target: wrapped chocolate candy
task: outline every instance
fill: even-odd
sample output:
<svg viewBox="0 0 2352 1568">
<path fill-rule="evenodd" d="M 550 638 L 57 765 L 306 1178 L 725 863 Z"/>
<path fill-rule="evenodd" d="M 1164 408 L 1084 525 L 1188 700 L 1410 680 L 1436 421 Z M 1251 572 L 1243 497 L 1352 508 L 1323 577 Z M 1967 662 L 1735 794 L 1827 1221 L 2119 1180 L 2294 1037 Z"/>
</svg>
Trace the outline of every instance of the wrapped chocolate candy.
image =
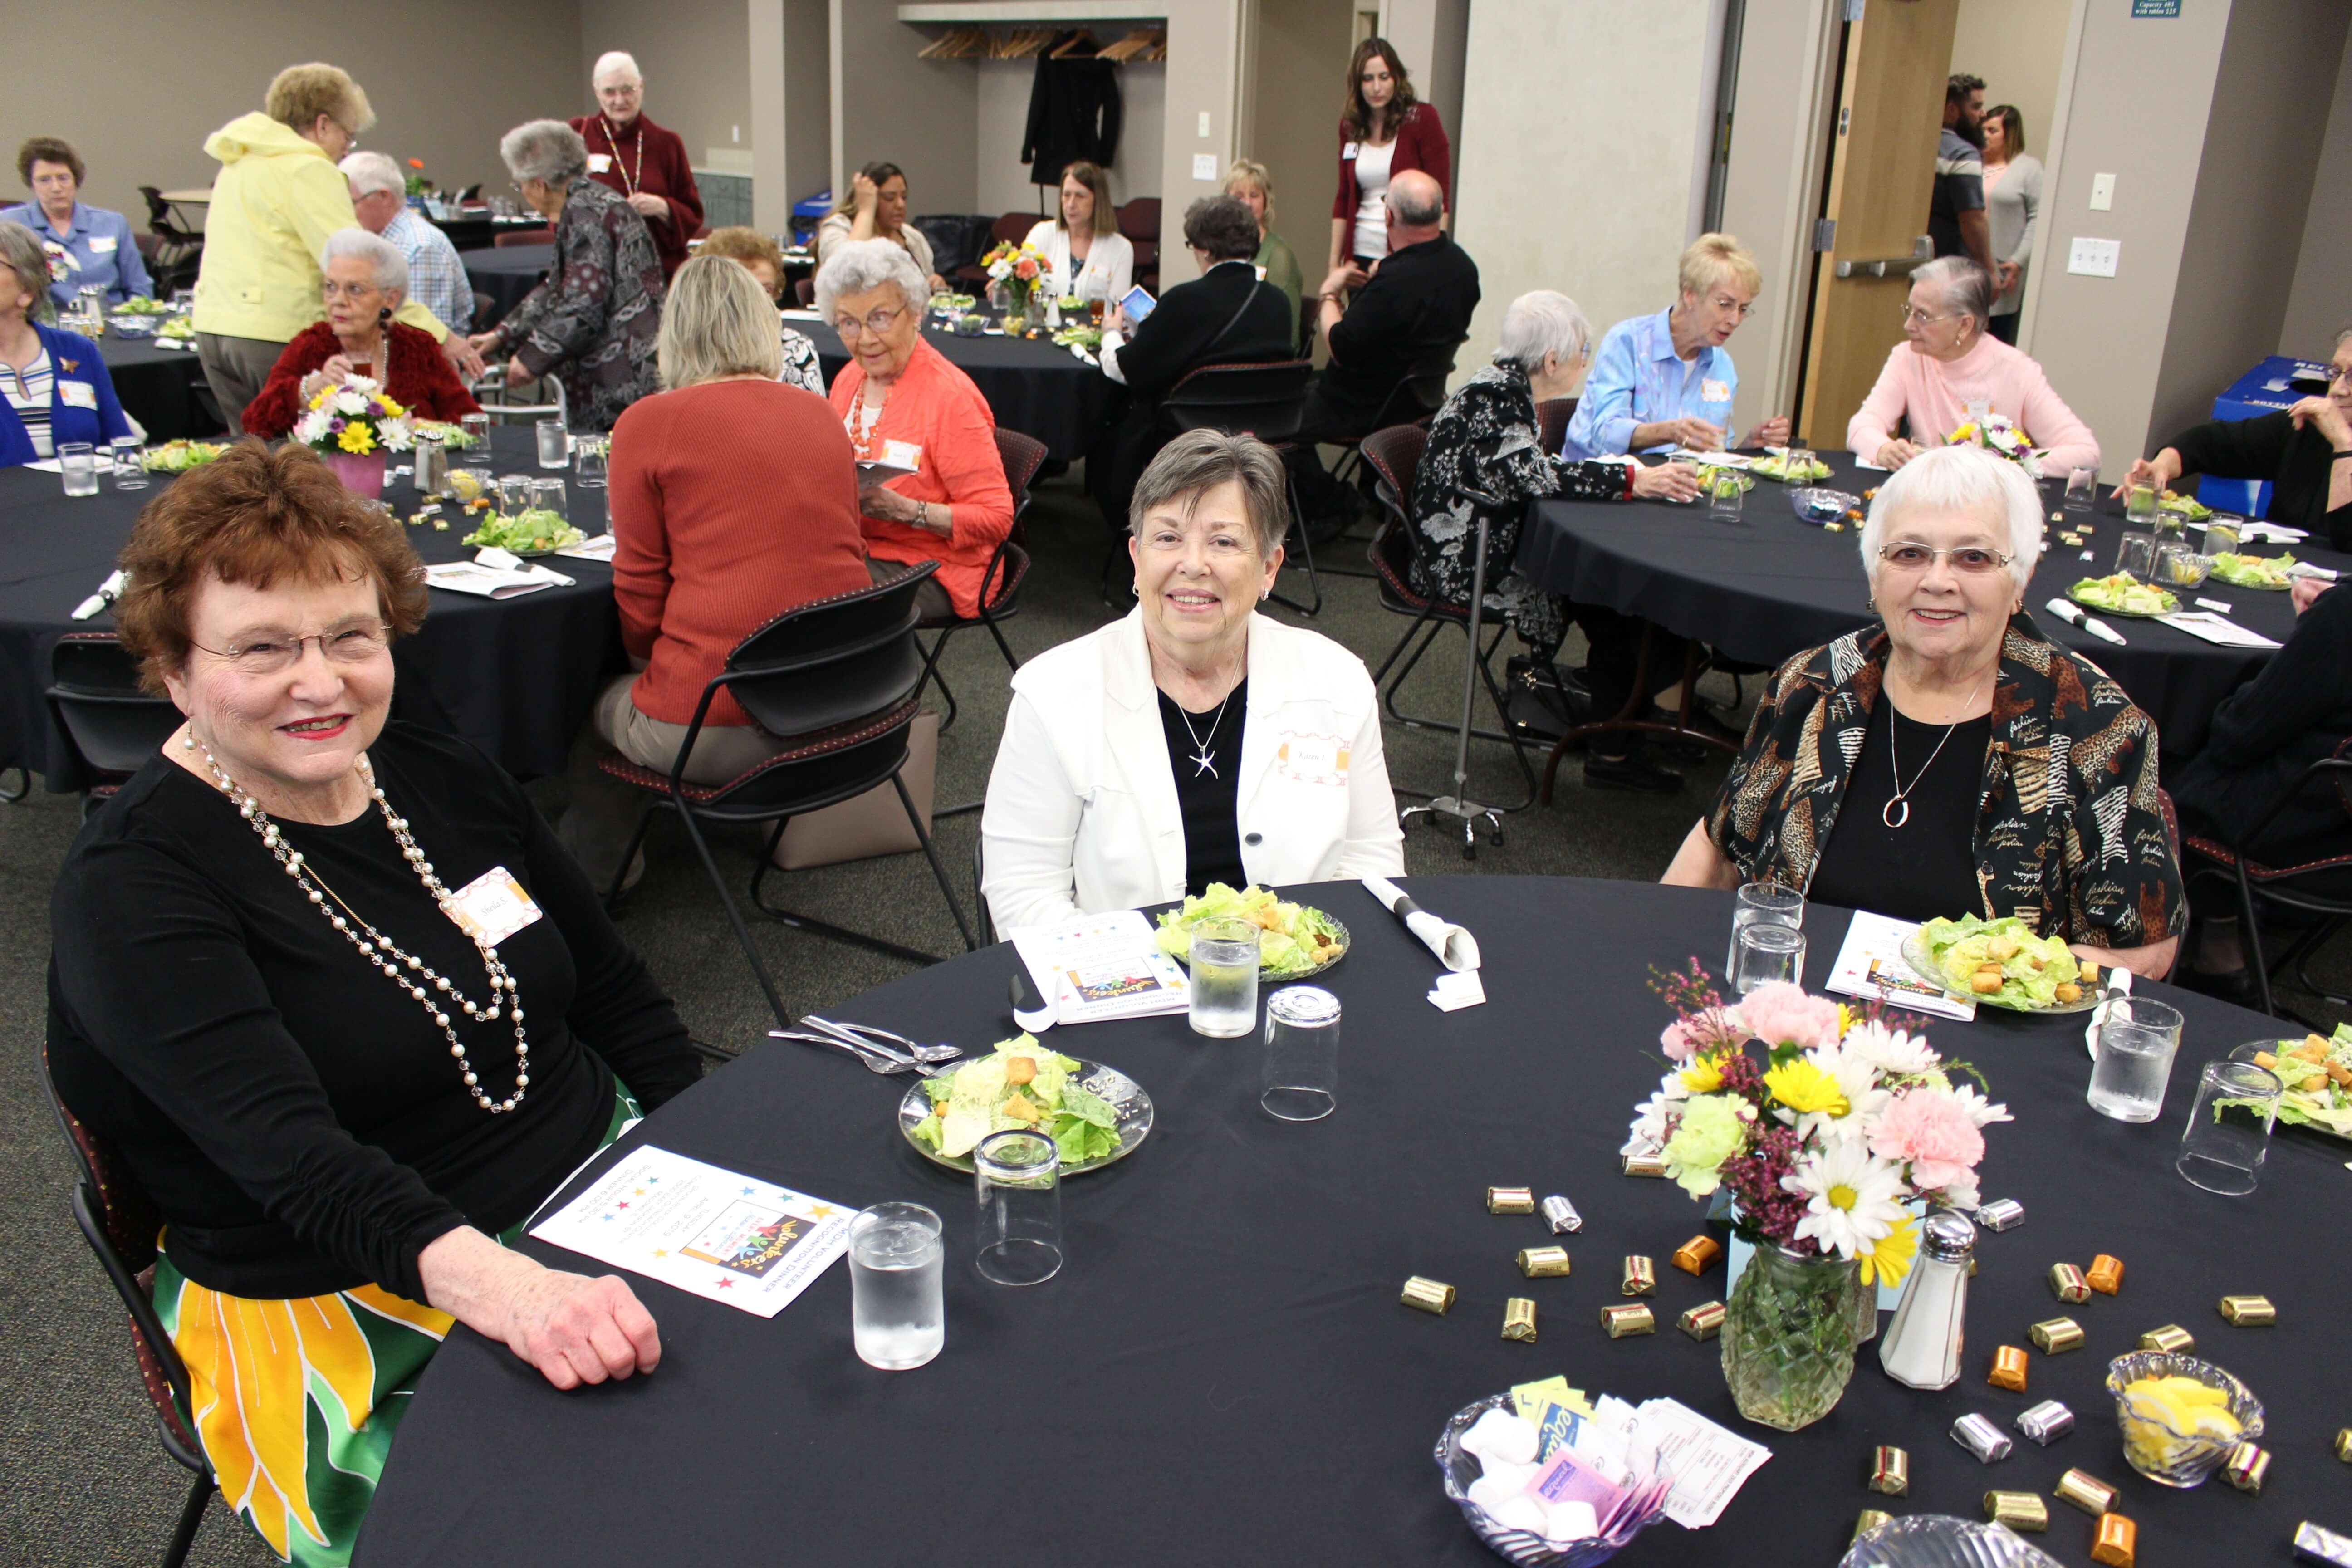
<svg viewBox="0 0 2352 1568">
<path fill-rule="evenodd" d="M 1654 1260 L 1645 1256 L 1631 1255 L 1624 1259 L 1620 1294 L 1630 1297 L 1650 1295 L 1656 1288 Z"/>
<path fill-rule="evenodd" d="M 1582 1222 L 1580 1216 L 1568 1198 L 1554 1194 L 1540 1200 L 1539 1210 L 1553 1234 L 1571 1234 L 1580 1229 Z"/>
<path fill-rule="evenodd" d="M 1486 1209 L 1492 1215 L 1528 1215 L 1535 1212 L 1535 1200 L 1531 1189 L 1525 1187 L 1507 1187 L 1490 1186 L 1486 1191 Z"/>
<path fill-rule="evenodd" d="M 2103 1515 L 2109 1511 L 2117 1494 L 2116 1489 L 2079 1468 L 2072 1468 L 2063 1475 L 2053 1488 L 2053 1497 L 2095 1517 Z"/>
<path fill-rule="evenodd" d="M 1859 1542 L 1864 1534 L 1881 1525 L 1891 1521 L 1893 1515 L 1884 1510 L 1874 1509 L 1863 1509 L 1858 1515 L 1852 1542 Z"/>
<path fill-rule="evenodd" d="M 1536 1303 L 1529 1298 L 1508 1298 L 1506 1303 L 1506 1313 L 1501 1336 L 1505 1340 L 1531 1343 L 1537 1342 Z"/>
<path fill-rule="evenodd" d="M 2095 1529 L 2091 1553 L 2093 1562 L 2109 1568 L 2136 1568 L 2137 1523 L 2124 1515 L 2109 1512 L 2100 1517 Z M 2352 1559 L 2347 1559 L 2347 1568 L 2352 1568 Z"/>
<path fill-rule="evenodd" d="M 2016 1392 L 2024 1392 L 2027 1385 L 2027 1353 L 2019 1347 L 2003 1345 L 1996 1348 L 1988 1381 L 1991 1385 Z"/>
<path fill-rule="evenodd" d="M 2328 1568 L 2352 1568 L 2352 1537 L 2347 1537 L 2306 1521 L 2299 1523 L 2293 1542 L 2297 1557 L 2302 1560 L 2328 1565 Z"/>
<path fill-rule="evenodd" d="M 1629 1154 L 1622 1157 L 1622 1173 L 1629 1177 L 1664 1178 L 1666 1172 L 1665 1161 L 1654 1154 Z"/>
<path fill-rule="evenodd" d="M 1903 1448 L 1888 1446 L 1878 1446 L 1874 1450 L 1869 1482 L 1871 1489 L 1890 1496 L 1906 1496 L 1908 1489 L 1908 1456 Z"/>
<path fill-rule="evenodd" d="M 2218 1310 L 2233 1327 L 2273 1326 L 2276 1321 L 2275 1309 L 2267 1297 L 2260 1295 L 2234 1295 L 2222 1297 L 2218 1303 Z"/>
<path fill-rule="evenodd" d="M 1717 1339 L 1727 1314 L 1726 1305 L 1719 1301 L 1710 1301 L 1686 1310 L 1678 1320 L 1678 1325 L 1684 1332 L 1696 1340 L 1704 1342 Z"/>
<path fill-rule="evenodd" d="M 2061 1300 L 2070 1303 L 2081 1303 L 2089 1300 L 2090 1289 L 2083 1269 L 2071 1263 L 2057 1263 L 2050 1269 L 2049 1279 L 2054 1293 Z"/>
<path fill-rule="evenodd" d="M 2124 1272 L 2124 1264 L 2112 1255 L 2101 1254 L 2095 1257 L 2085 1273 L 2085 1279 L 2090 1289 L 2102 1294 L 2112 1296 L 2118 1293 Z"/>
<path fill-rule="evenodd" d="M 2338 1459 L 2352 1464 L 2352 1427 L 2340 1428 L 2334 1440 L 2334 1453 Z"/>
<path fill-rule="evenodd" d="M 2045 1400 L 2019 1414 L 2012 1423 L 2020 1432 L 2040 1446 L 2045 1447 L 2074 1430 L 2074 1417 L 2067 1405 L 2055 1400 Z"/>
<path fill-rule="evenodd" d="M 2079 1348 L 2084 1342 L 2084 1331 L 2072 1317 L 2062 1317 L 2035 1323 L 2029 1328 L 2029 1334 L 2035 1346 L 2046 1354 L 2055 1354 Z"/>
<path fill-rule="evenodd" d="M 2235 1489 L 2252 1495 L 2260 1495 L 2272 1458 L 2267 1451 L 2252 1443 L 2242 1442 L 2234 1447 L 2225 1460 L 2222 1468 L 2224 1479 Z"/>
<path fill-rule="evenodd" d="M 1435 1315 L 1444 1315 L 1454 1301 L 1457 1293 L 1452 1285 L 1416 1276 L 1408 1279 L 1403 1287 L 1401 1298 L 1403 1304 Z"/>
<path fill-rule="evenodd" d="M 2000 1199 L 1982 1204 L 1975 1213 L 1975 1222 L 1982 1228 L 2002 1233 L 2022 1223 L 2024 1213 L 2023 1205 L 2014 1199 Z"/>
<path fill-rule="evenodd" d="M 1722 1253 L 1721 1245 L 1712 1237 L 1702 1234 L 1694 1237 L 1678 1247 L 1671 1257 L 1675 1268 L 1695 1276 L 1704 1273 Z"/>
<path fill-rule="evenodd" d="M 2033 1492 L 1993 1490 L 1984 1493 L 1982 1501 L 1986 1521 L 2015 1531 L 2026 1532 L 2043 1532 L 2048 1529 L 2048 1510 L 2042 1498 Z"/>
<path fill-rule="evenodd" d="M 1566 1248 L 1556 1246 L 1521 1249 L 1517 1256 L 1517 1266 L 1525 1278 L 1565 1277 L 1571 1272 L 1570 1258 Z"/>
<path fill-rule="evenodd" d="M 1987 1416 L 1974 1413 L 1959 1417 L 1949 1429 L 1954 1440 L 1969 1450 L 1980 1463 L 1990 1464 L 2008 1458 L 2013 1449 L 2011 1441 Z"/>
<path fill-rule="evenodd" d="M 2149 1331 L 2141 1336 L 2138 1347 L 2142 1350 L 2179 1354 L 2193 1352 L 2196 1344 L 2192 1334 L 2179 1325 L 2173 1324 Z"/>
<path fill-rule="evenodd" d="M 1654 1314 L 1646 1304 L 1619 1304 L 1603 1307 L 1600 1315 L 1603 1328 L 1612 1339 L 1654 1333 L 1655 1325 Z"/>
</svg>

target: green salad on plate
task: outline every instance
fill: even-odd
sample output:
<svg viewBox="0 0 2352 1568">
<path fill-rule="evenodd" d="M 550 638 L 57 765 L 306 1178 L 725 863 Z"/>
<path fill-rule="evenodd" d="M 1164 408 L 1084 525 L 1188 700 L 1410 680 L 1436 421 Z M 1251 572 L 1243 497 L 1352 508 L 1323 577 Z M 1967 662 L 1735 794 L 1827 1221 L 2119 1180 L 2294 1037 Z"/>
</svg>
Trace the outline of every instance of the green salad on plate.
<svg viewBox="0 0 2352 1568">
<path fill-rule="evenodd" d="M 1118 1151 L 1119 1135 L 1115 1107 L 1077 1082 L 1081 1062 L 1040 1046 L 1031 1035 L 997 1042 L 992 1054 L 970 1059 L 956 1068 L 924 1080 L 920 1087 L 932 1103 L 932 1114 L 915 1124 L 910 1136 L 944 1158 L 969 1156 L 981 1141 L 993 1132 L 1015 1130 L 1045 1131 L 1054 1138 L 1065 1168 L 1106 1158 Z"/>
<path fill-rule="evenodd" d="M 2083 579 L 2071 585 L 2067 595 L 2076 603 L 2110 613 L 2137 616 L 2151 616 L 2170 614 L 2179 608 L 2179 599 L 2168 591 L 2142 583 L 2125 573 L 2106 576 Z"/>
<path fill-rule="evenodd" d="M 2259 590 L 2284 590 L 2291 586 L 2290 570 L 2296 563 L 2291 553 L 2284 553 L 2274 558 L 2263 558 L 2243 553 L 2225 552 L 2213 555 L 2212 577 L 2235 586 Z"/>
<path fill-rule="evenodd" d="M 1202 895 L 1187 898 L 1179 908 L 1160 915 L 1157 942 L 1163 952 L 1181 962 L 1188 962 L 1192 929 L 1204 920 L 1231 917 L 1245 920 L 1260 927 L 1260 978 L 1270 981 L 1302 977 L 1331 965 L 1346 953 L 1349 939 L 1344 928 L 1326 913 L 1313 908 L 1279 900 L 1270 889 L 1255 887 L 1237 890 L 1221 882 L 1212 882 Z"/>
<path fill-rule="evenodd" d="M 1749 471 L 1764 478 L 1792 484 L 1810 484 L 1830 478 L 1832 472 L 1831 466 L 1815 457 L 1800 468 L 1791 453 L 1784 450 L 1769 454 L 1751 462 Z"/>
<path fill-rule="evenodd" d="M 1951 994 L 2017 1010 L 2034 1011 L 2070 1007 L 2081 1002 L 2098 979 L 2096 964 L 2076 959 L 2062 937 L 2039 937 L 2022 921 L 2010 916 L 1989 921 L 1970 913 L 1958 920 L 1937 919 L 1925 922 L 1918 935 L 1938 979 Z"/>
<path fill-rule="evenodd" d="M 490 514 L 462 542 L 469 547 L 500 547 L 517 554 L 550 552 L 581 542 L 586 537 L 551 509 L 533 508 L 511 516 Z"/>
</svg>

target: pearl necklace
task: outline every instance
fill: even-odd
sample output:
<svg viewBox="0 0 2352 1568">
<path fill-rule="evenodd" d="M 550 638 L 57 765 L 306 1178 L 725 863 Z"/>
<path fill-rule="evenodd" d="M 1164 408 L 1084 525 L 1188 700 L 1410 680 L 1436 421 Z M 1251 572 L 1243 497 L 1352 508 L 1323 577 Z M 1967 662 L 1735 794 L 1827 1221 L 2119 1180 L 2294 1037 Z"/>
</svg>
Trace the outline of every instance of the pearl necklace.
<svg viewBox="0 0 2352 1568">
<path fill-rule="evenodd" d="M 235 782 L 191 728 L 183 742 L 184 750 L 201 751 L 215 784 L 250 825 L 286 874 L 367 962 L 420 1004 L 446 1039 L 465 1085 L 481 1108 L 494 1115 L 512 1111 L 524 1100 L 529 1082 L 529 1051 L 519 987 L 493 945 L 477 940 L 490 986 L 490 1001 L 481 1005 L 465 996 L 453 982 L 394 943 L 327 887 L 299 851 L 293 850 L 257 800 Z M 478 1021 L 497 1022 L 504 1013 L 511 1021 L 517 1066 L 513 1094 L 496 1101 L 481 1088 L 464 1044 L 457 1037 L 447 1008 L 453 1006 Z M 446 915 L 454 900 L 409 832 L 409 823 L 392 810 L 363 754 L 356 764 L 373 800 L 413 870 Z M 330 897 L 345 912 L 338 914 L 325 907 Z"/>
</svg>

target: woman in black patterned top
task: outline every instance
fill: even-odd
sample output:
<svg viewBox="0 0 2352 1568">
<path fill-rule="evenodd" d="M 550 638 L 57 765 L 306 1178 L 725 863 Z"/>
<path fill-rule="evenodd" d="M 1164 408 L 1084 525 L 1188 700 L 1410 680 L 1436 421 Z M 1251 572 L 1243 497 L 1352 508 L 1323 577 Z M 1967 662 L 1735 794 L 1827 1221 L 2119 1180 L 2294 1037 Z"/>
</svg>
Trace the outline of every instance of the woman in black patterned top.
<svg viewBox="0 0 2352 1568">
<path fill-rule="evenodd" d="M 1789 659 L 1775 675 L 1712 812 L 1693 828 L 1663 881 L 1727 889 L 1770 879 L 1805 890 L 1809 898 L 1908 919 L 2017 916 L 2042 936 L 2062 935 L 2079 956 L 2155 978 L 2168 973 L 2188 917 L 2181 879 L 2158 804 L 2158 736 L 2153 722 L 2096 665 L 2050 642 L 2022 610 L 2021 597 L 2041 548 L 2040 497 L 2019 468 L 1970 447 L 1927 451 L 1882 485 L 1860 541 L 1873 603 L 1882 622 Z"/>
</svg>

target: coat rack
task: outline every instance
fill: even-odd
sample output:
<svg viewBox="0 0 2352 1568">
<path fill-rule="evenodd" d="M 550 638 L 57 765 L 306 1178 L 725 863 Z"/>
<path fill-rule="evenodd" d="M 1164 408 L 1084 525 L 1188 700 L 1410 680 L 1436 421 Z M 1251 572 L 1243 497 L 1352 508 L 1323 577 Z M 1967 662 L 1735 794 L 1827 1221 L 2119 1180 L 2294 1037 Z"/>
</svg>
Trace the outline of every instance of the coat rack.
<svg viewBox="0 0 2352 1568">
<path fill-rule="evenodd" d="M 1029 26 L 994 32 L 978 26 L 958 26 L 918 51 L 920 59 L 1030 59 L 1045 51 L 1062 29 Z M 1054 58 L 1097 58 L 1122 65 L 1130 61 L 1164 62 L 1167 57 L 1167 33 L 1164 27 L 1140 26 L 1112 44 L 1098 47 L 1094 32 L 1083 26 L 1051 53 Z"/>
</svg>

